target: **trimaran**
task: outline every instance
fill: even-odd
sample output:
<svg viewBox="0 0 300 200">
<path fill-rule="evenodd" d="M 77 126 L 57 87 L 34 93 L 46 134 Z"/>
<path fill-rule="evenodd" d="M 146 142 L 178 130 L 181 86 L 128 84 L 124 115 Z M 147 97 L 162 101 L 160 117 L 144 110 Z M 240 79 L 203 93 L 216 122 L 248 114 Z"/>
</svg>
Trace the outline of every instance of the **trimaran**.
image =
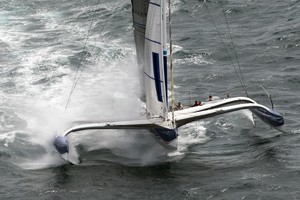
<svg viewBox="0 0 300 200">
<path fill-rule="evenodd" d="M 172 44 L 170 41 L 170 50 L 169 54 L 170 66 L 168 67 L 167 60 L 167 29 L 169 29 L 169 39 L 171 42 L 171 23 L 170 0 L 169 3 L 169 26 L 167 26 L 167 0 L 131 0 L 134 32 L 138 64 L 141 71 L 141 80 L 144 85 L 144 92 L 147 116 L 147 119 L 126 121 L 104 122 L 96 122 L 83 124 L 71 127 L 61 136 L 56 136 L 53 141 L 54 146 L 64 159 L 68 161 L 69 145 L 67 138 L 68 135 L 81 131 L 87 130 L 106 129 L 147 129 L 155 135 L 167 148 L 176 149 L 177 145 L 178 128 L 188 123 L 195 121 L 243 109 L 248 109 L 266 123 L 273 127 L 277 128 L 284 124 L 283 116 L 272 108 L 272 110 L 262 105 L 247 97 L 240 97 L 228 98 L 210 102 L 201 106 L 186 108 L 186 109 L 174 111 L 173 82 L 172 72 L 173 68 L 172 63 Z M 168 98 L 168 78 L 171 83 L 171 101 L 169 106 Z M 170 77 L 168 77 L 168 68 L 170 69 Z"/>
</svg>

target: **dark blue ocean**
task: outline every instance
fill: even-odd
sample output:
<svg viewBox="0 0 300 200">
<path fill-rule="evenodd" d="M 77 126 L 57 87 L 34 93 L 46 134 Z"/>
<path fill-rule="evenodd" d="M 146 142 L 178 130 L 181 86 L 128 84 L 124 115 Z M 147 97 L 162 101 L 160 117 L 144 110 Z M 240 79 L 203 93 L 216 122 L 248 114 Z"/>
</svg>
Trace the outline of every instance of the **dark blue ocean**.
<svg viewBox="0 0 300 200">
<path fill-rule="evenodd" d="M 140 118 L 142 110 L 139 98 L 140 90 L 133 33 L 131 7 L 131 0 L 63 0 L 44 1 L 40 0 L 0 0 L 0 193 L 0 199 L 53 199 L 57 200 L 70 199 L 170 199 L 174 200 L 259 199 L 300 199 L 299 183 L 300 179 L 300 102 L 300 0 L 294 0 L 243 0 L 207 1 L 205 5 L 201 0 L 172 0 L 172 28 L 175 93 L 175 99 L 187 106 L 195 100 L 205 101 L 208 96 L 246 96 L 236 73 L 242 71 L 248 95 L 256 101 L 270 107 L 270 102 L 261 86 L 265 88 L 272 97 L 275 109 L 285 116 L 284 132 L 273 129 L 256 118 L 254 128 L 243 111 L 207 119 L 189 124 L 179 129 L 178 151 L 167 153 L 151 134 L 141 131 L 94 131 L 78 133 L 72 137 L 72 146 L 79 153 L 81 165 L 68 165 L 60 157 L 52 145 L 53 136 L 61 134 L 75 121 L 82 120 L 102 121 L 134 119 Z M 76 83 L 66 110 L 66 104 L 74 83 Z"/>
</svg>

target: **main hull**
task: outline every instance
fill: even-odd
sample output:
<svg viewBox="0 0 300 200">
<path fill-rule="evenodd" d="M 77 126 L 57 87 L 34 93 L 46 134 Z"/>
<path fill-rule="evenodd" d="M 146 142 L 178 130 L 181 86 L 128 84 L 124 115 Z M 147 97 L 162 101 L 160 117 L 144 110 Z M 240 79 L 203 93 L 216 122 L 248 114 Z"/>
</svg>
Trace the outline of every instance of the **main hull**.
<svg viewBox="0 0 300 200">
<path fill-rule="evenodd" d="M 155 136 L 159 143 L 163 146 L 168 149 L 175 150 L 177 149 L 177 143 L 178 133 L 178 129 L 174 129 L 160 128 L 155 128 L 150 130 Z"/>
</svg>

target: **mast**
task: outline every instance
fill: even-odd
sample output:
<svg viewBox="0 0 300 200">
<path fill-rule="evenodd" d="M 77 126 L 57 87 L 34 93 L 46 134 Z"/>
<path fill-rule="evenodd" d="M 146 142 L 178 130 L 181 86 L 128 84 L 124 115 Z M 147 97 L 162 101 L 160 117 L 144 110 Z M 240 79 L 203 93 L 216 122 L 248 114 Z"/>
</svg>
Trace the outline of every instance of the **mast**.
<svg viewBox="0 0 300 200">
<path fill-rule="evenodd" d="M 162 0 L 162 38 L 162 43 L 163 61 L 164 72 L 165 88 L 165 120 L 168 120 L 168 113 L 169 109 L 168 102 L 168 72 L 167 53 L 167 19 L 166 14 L 167 16 L 166 4 L 166 0 Z"/>
<path fill-rule="evenodd" d="M 171 0 L 169 0 L 169 33 L 170 49 L 170 53 L 169 57 L 170 63 L 170 74 L 171 90 L 171 99 L 172 123 L 174 127 L 175 125 L 174 108 L 175 107 L 174 92 L 174 85 L 173 68 L 172 51 L 172 32 L 171 30 L 172 26 L 171 9 Z"/>
</svg>

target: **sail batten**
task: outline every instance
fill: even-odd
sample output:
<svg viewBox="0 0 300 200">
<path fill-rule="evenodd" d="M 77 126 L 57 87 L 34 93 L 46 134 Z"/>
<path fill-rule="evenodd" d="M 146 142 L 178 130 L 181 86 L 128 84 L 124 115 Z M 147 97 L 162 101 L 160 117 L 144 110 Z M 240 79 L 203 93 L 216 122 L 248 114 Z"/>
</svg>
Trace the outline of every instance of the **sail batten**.
<svg viewBox="0 0 300 200">
<path fill-rule="evenodd" d="M 146 37 L 145 39 L 151 42 L 155 43 L 159 45 L 161 45 L 161 42 L 157 41 L 151 39 Z"/>
<path fill-rule="evenodd" d="M 149 3 L 156 6 L 160 7 L 162 6 L 158 3 L 156 3 L 152 1 L 149 2 Z M 159 0 L 159 2 L 160 2 L 160 1 Z"/>
</svg>

